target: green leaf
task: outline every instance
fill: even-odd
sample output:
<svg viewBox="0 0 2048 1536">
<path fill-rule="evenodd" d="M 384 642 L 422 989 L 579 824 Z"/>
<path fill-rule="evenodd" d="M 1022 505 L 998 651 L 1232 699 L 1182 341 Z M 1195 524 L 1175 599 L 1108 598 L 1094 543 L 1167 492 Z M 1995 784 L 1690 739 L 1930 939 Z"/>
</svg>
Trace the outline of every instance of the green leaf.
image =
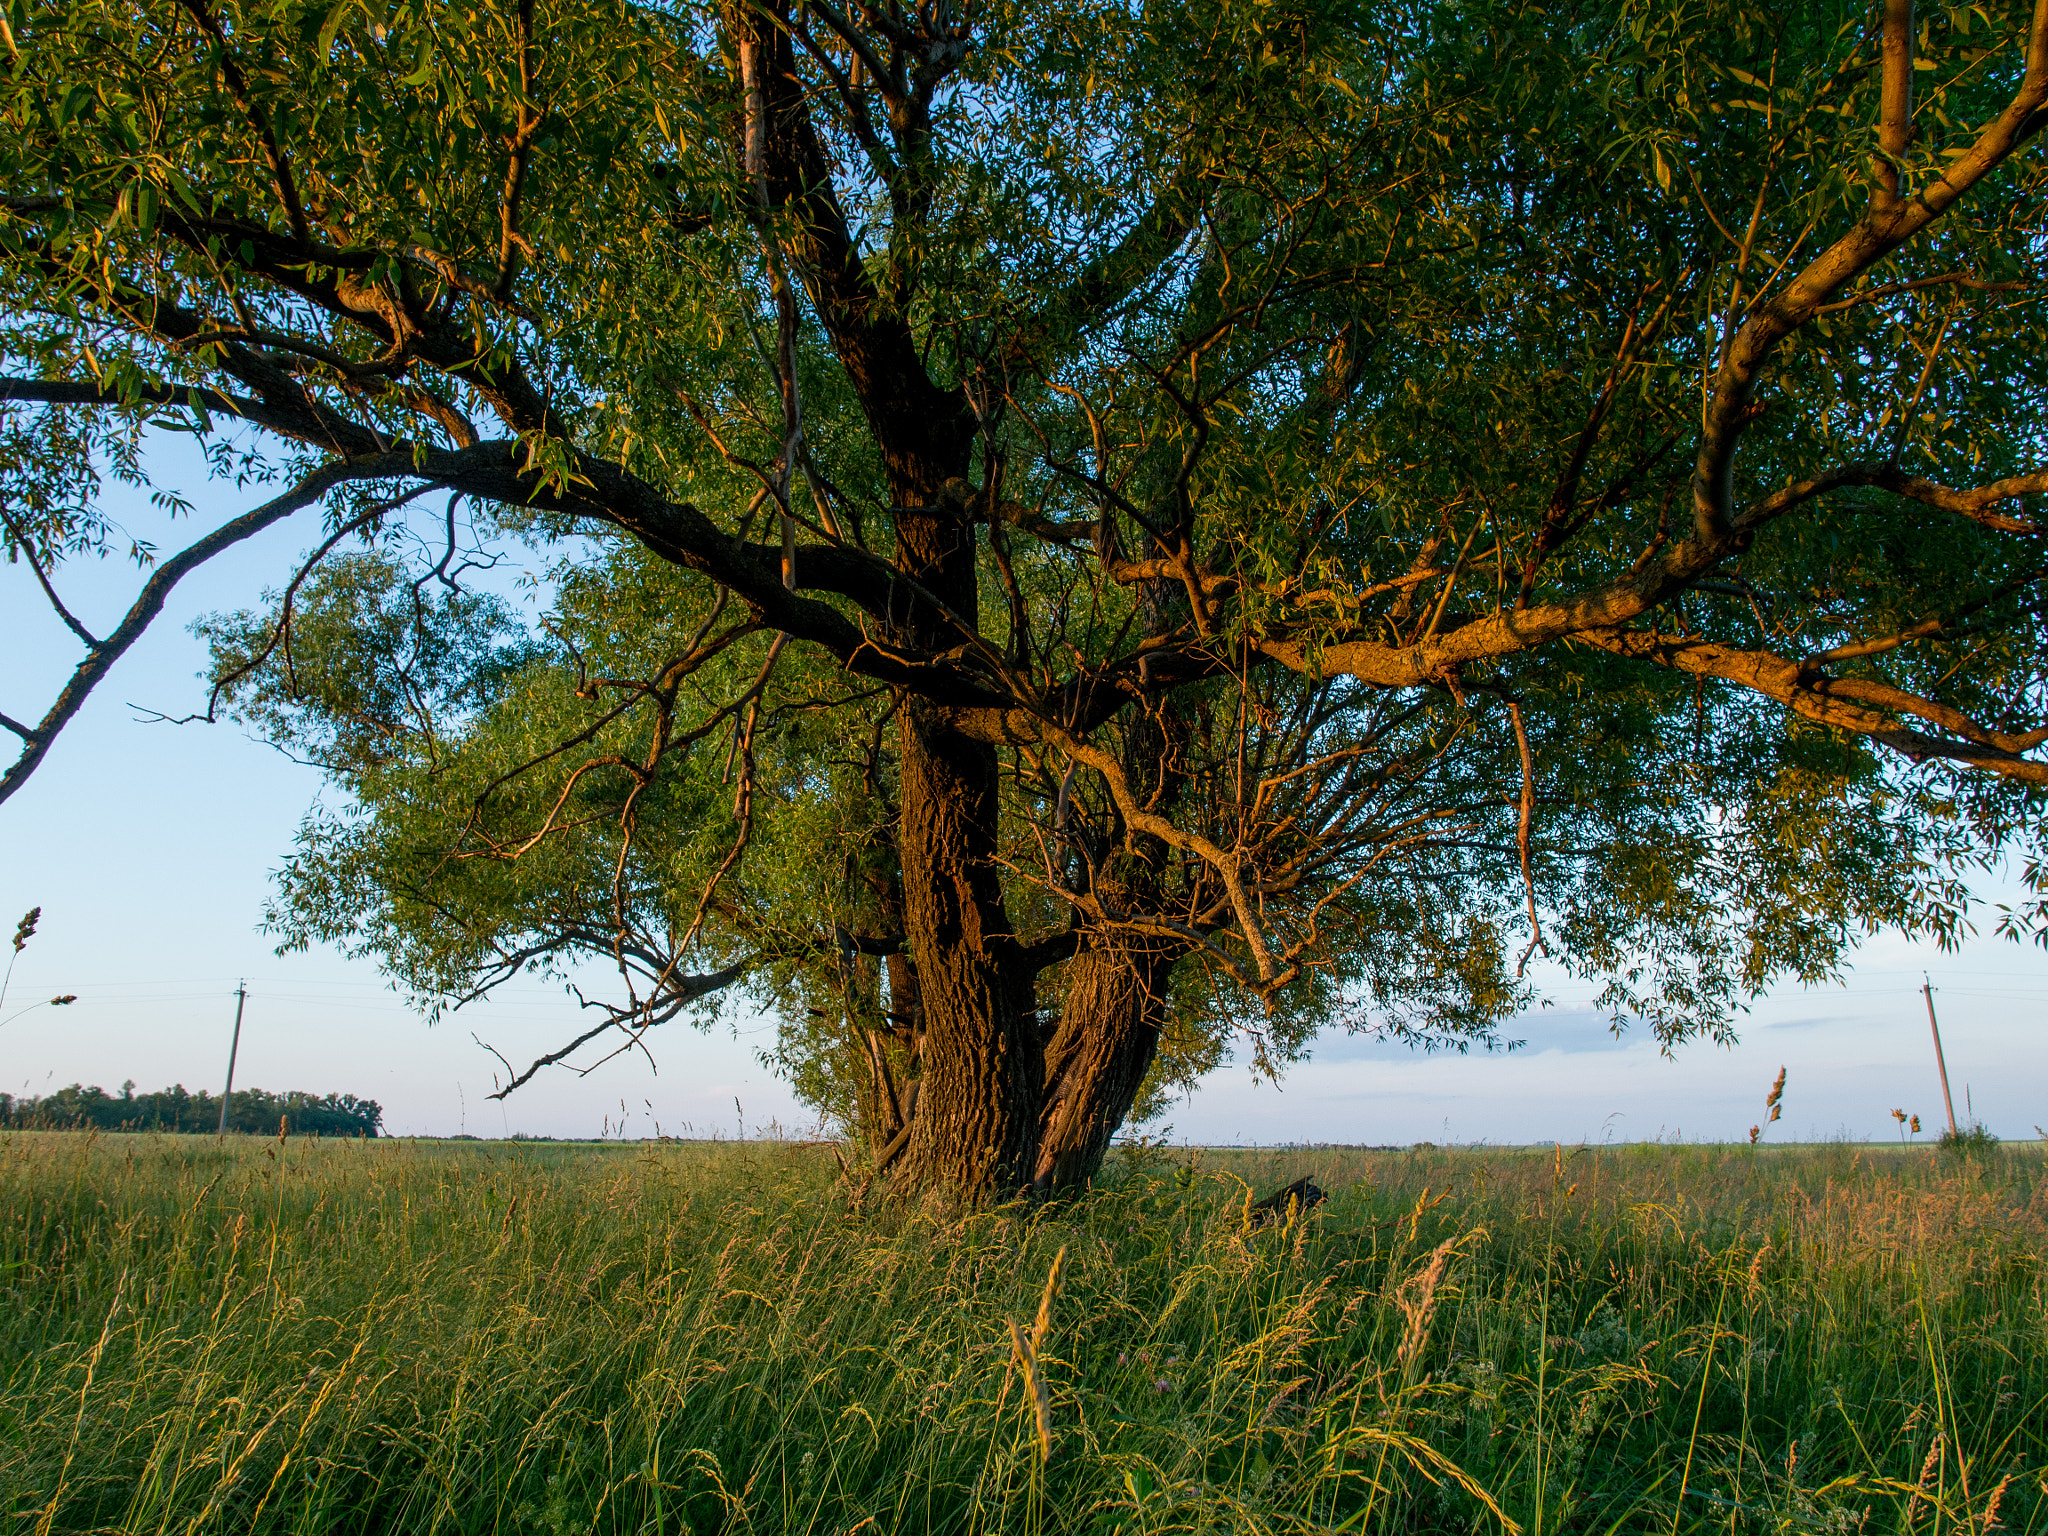
<svg viewBox="0 0 2048 1536">
<path fill-rule="evenodd" d="M 329 12 L 318 33 L 315 53 L 322 64 L 331 63 L 334 43 L 351 10 L 358 4 L 360 0 L 339 0 Z"/>
<path fill-rule="evenodd" d="M 399 83 L 408 87 L 417 87 L 427 83 L 434 73 L 434 44 L 431 34 L 422 37 L 415 60 L 415 67 L 411 73 L 401 78 Z"/>
<path fill-rule="evenodd" d="M 81 115 L 95 99 L 95 92 L 92 86 L 82 83 L 75 83 L 66 90 L 61 100 L 56 119 L 58 128 L 64 128 L 75 118 Z"/>
</svg>

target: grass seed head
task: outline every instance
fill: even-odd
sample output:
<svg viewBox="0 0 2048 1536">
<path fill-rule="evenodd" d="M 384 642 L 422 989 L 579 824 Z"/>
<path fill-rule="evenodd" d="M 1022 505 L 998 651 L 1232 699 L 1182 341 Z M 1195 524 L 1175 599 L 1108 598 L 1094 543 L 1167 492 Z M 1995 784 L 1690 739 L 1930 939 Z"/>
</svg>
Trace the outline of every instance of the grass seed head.
<svg viewBox="0 0 2048 1536">
<path fill-rule="evenodd" d="M 1435 1310 L 1437 1290 L 1445 1274 L 1458 1240 L 1454 1238 L 1443 1241 L 1432 1252 L 1426 1264 L 1397 1288 L 1393 1299 L 1403 1315 L 1406 1323 L 1402 1340 L 1397 1350 L 1397 1358 L 1404 1370 L 1410 1365 L 1426 1341 L 1429 1324 Z"/>
<path fill-rule="evenodd" d="M 1068 1249 L 1063 1245 L 1057 1253 L 1049 1270 L 1039 1307 L 1031 1333 L 1030 1340 L 1034 1357 L 1042 1345 L 1050 1326 L 1050 1312 Z"/>
<path fill-rule="evenodd" d="M 1945 1447 L 1944 1435 L 1938 1432 L 1935 1436 L 1907 1505 L 1904 1520 L 1905 1527 L 1910 1531 L 1917 1513 L 1918 1504 L 1927 1496 L 1927 1491 L 1936 1469 L 1941 1461 Z"/>
<path fill-rule="evenodd" d="M 1016 1359 L 1022 1371 L 1032 1406 L 1036 1433 L 1042 1460 L 1049 1459 L 1051 1450 L 1051 1407 L 1049 1387 L 1040 1369 L 1031 1341 L 1013 1319 L 1009 1324 Z"/>
<path fill-rule="evenodd" d="M 1992 1492 L 1988 1499 L 1982 1518 L 1982 1529 L 1988 1533 L 1997 1525 L 1997 1517 L 2000 1505 L 2007 1488 L 2013 1480 L 2012 1474 L 2006 1474 Z"/>
</svg>

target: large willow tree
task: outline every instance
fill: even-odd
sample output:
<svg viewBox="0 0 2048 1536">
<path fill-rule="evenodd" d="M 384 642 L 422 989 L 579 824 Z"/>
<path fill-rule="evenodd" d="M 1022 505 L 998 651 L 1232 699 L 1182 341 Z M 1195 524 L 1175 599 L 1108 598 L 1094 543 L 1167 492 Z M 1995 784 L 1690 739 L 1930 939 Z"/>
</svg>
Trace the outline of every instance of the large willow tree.
<svg viewBox="0 0 2048 1536">
<path fill-rule="evenodd" d="M 618 973 L 581 1037 L 528 1068 L 646 1045 L 651 1027 L 741 995 L 779 1010 L 786 1068 L 908 1182 L 998 1192 L 1085 1180 L 1137 1099 L 1238 1042 L 1275 1067 L 1332 1022 L 1437 1043 L 1488 1041 L 1530 1000 L 1533 956 L 1606 981 L 1605 1007 L 1671 1038 L 1714 1030 L 1773 976 L 1825 977 L 1860 934 L 1887 925 L 1952 937 L 1986 860 L 2042 850 L 2044 371 L 2048 3 L 1418 0 L 1348 3 L 769 0 L 713 6 L 539 0 L 11 0 L 0 142 L 7 548 L 84 650 L 0 787 L 17 788 L 186 569 L 301 508 L 325 516 L 306 566 L 212 625 L 215 703 L 325 767 L 346 794 L 308 822 L 273 915 L 288 942 L 328 938 L 376 955 L 421 995 L 461 1000 L 518 971 L 607 957 Z M 143 538 L 98 510 L 102 476 L 146 479 L 151 445 L 180 430 L 267 497 L 150 568 L 132 613 L 102 638 L 62 606 L 63 560 Z M 532 611 L 475 572 L 505 539 L 549 552 Z"/>
</svg>

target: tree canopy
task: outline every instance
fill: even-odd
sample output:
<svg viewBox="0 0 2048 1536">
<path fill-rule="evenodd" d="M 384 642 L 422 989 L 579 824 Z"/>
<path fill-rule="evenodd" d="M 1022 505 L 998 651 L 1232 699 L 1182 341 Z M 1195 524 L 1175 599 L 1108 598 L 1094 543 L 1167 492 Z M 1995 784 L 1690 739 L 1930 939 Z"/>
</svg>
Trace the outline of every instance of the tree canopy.
<svg viewBox="0 0 2048 1536">
<path fill-rule="evenodd" d="M 115 1095 L 96 1085 L 88 1087 L 76 1083 L 45 1095 L 19 1097 L 0 1092 L 0 1127 L 215 1134 L 223 1125 L 221 1101 L 203 1090 L 192 1094 L 180 1084 L 151 1093 L 135 1094 L 132 1079 Z M 375 1102 L 348 1093 L 317 1095 L 296 1090 L 281 1094 L 242 1088 L 231 1093 L 225 1127 L 244 1134 L 376 1137 L 381 1133 L 383 1109 Z"/>
<path fill-rule="evenodd" d="M 649 1028 L 743 994 L 783 1020 L 777 1058 L 808 1098 L 862 1133 L 878 1169 L 967 1189 L 1053 1188 L 1087 1177 L 1125 1116 L 1238 1041 L 1275 1069 L 1333 1024 L 1459 1047 L 1491 1042 L 1532 999 L 1535 956 L 1603 982 L 1602 1008 L 1671 1040 L 1728 1030 L 1742 999 L 1778 976 L 1828 977 L 1860 936 L 1884 927 L 1955 937 L 1977 872 L 2016 852 L 2038 892 L 2045 873 L 2043 170 L 2033 139 L 2048 120 L 2048 4 L 1760 3 L 1014 3 L 446 4 L 425 0 L 16 4 L 9 11 L 0 194 L 6 539 L 85 650 L 76 674 L 0 782 L 11 794 L 185 570 L 260 528 L 317 505 L 325 524 L 303 567 L 206 629 L 217 660 L 211 703 L 323 768 L 346 794 L 308 820 L 272 916 L 286 943 L 333 941 L 376 956 L 421 996 L 459 1002 L 516 973 L 606 957 L 619 977 L 576 1040 L 504 1078 L 646 1045 Z M 101 510 L 102 476 L 146 480 L 148 434 L 186 431 L 266 499 L 164 559 Z M 101 639 L 60 603 L 62 561 L 127 542 L 150 572 L 126 621 Z M 546 552 L 537 617 L 475 570 L 503 540 Z M 2041 931 L 2040 902 L 2005 914 L 2015 935 Z"/>
</svg>

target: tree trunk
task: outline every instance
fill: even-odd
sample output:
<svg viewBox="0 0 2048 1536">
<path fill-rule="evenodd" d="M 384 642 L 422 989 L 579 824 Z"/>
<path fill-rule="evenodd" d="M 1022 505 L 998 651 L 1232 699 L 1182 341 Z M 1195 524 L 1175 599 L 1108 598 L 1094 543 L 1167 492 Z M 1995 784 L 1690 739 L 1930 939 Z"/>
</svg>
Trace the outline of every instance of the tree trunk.
<svg viewBox="0 0 2048 1536">
<path fill-rule="evenodd" d="M 1033 1176 L 1043 1052 L 1030 1011 L 1032 983 L 1005 907 L 997 859 L 1000 805 L 998 760 L 994 749 L 955 732 L 944 710 L 910 697 L 901 708 L 899 850 L 903 880 L 904 929 L 914 961 L 924 1024 L 920 1088 L 901 1175 L 913 1185 L 949 1187 L 969 1196 L 1014 1194 L 1028 1188 Z M 971 633 L 978 620 L 975 523 L 956 493 L 970 442 L 964 434 L 956 442 L 934 443 L 930 456 L 890 465 L 898 503 L 898 568 L 942 602 Z M 898 624 L 911 643 L 935 653 L 959 644 L 962 636 L 927 605 L 906 601 Z"/>
<path fill-rule="evenodd" d="M 907 704 L 902 732 L 902 845 L 906 931 L 915 960 L 925 1023 L 922 1083 L 903 1174 L 913 1183 L 948 1185 L 966 1194 L 1013 1194 L 1032 1183 L 1042 1051 L 1027 1008 L 1031 988 L 1004 907 L 994 856 L 998 786 L 994 750 L 948 731 L 931 729 L 923 705 Z"/>
<path fill-rule="evenodd" d="M 1130 1111 L 1154 1057 L 1164 1019 L 1168 981 L 1178 953 L 1162 945 L 1109 943 L 1083 950 L 1068 964 L 1066 994 L 1056 1032 L 1045 1053 L 1046 1073 L 1032 1189 L 1040 1195 L 1085 1184 L 1099 1168 L 1112 1137 Z"/>
</svg>

